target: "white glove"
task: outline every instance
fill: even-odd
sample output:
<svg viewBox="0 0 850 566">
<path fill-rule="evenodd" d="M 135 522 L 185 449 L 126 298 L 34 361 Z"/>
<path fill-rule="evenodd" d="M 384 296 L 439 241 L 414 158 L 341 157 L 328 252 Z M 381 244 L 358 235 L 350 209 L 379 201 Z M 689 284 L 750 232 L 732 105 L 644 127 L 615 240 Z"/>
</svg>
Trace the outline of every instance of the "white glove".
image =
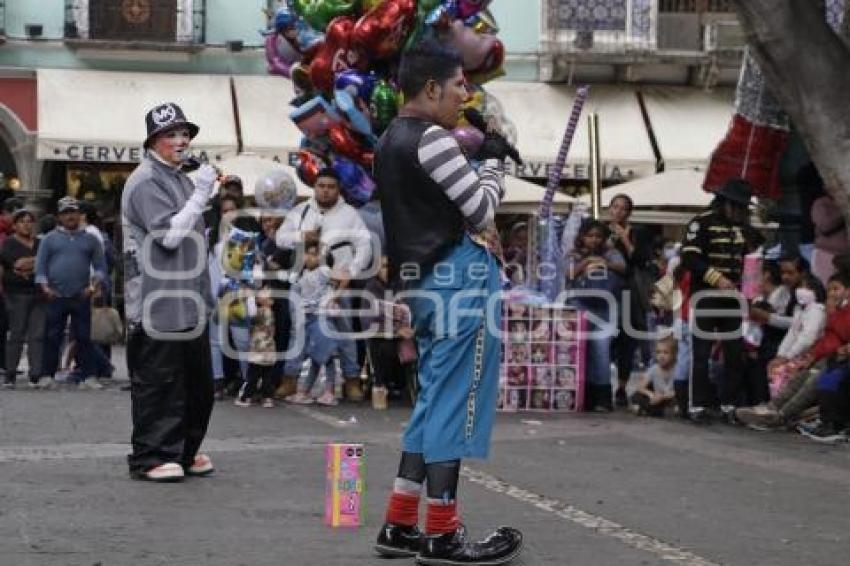
<svg viewBox="0 0 850 566">
<path fill-rule="evenodd" d="M 195 176 L 195 189 L 191 198 L 195 202 L 203 208 L 212 195 L 215 182 L 218 177 L 218 171 L 211 165 L 204 163 L 199 168 Z"/>
</svg>

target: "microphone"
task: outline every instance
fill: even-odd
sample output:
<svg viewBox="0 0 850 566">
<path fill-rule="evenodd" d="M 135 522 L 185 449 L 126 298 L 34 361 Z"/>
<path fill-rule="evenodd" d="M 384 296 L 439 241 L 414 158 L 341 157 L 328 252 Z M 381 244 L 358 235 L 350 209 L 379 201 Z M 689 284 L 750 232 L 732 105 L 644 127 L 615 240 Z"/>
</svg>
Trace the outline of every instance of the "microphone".
<svg viewBox="0 0 850 566">
<path fill-rule="evenodd" d="M 188 150 L 183 150 L 180 152 L 181 158 L 180 167 L 182 171 L 187 173 L 195 171 L 200 168 L 202 164 L 207 162 L 206 159 L 202 159 L 191 154 Z"/>
<path fill-rule="evenodd" d="M 511 158 L 517 165 L 522 165 L 523 161 L 517 149 L 512 145 L 508 141 L 501 133 L 491 131 L 486 121 L 481 113 L 477 110 L 473 108 L 467 108 L 463 110 L 464 116 L 469 124 L 483 133 L 487 136 L 494 138 L 503 146 L 503 154 Z"/>
</svg>

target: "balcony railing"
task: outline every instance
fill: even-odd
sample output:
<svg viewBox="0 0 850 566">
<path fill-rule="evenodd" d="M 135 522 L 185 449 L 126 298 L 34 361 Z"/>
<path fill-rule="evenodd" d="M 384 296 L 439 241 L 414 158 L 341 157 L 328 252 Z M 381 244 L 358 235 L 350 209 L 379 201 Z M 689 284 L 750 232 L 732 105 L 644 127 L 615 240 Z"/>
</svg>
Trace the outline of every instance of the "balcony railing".
<svg viewBox="0 0 850 566">
<path fill-rule="evenodd" d="M 618 58 L 626 61 L 654 56 L 662 52 L 667 56 L 674 54 L 684 57 L 697 58 L 719 53 L 734 55 L 743 49 L 744 39 L 729 0 L 596 0 L 592 3 L 585 0 L 545 0 L 545 19 L 542 50 L 554 55 L 561 54 L 588 60 L 598 59 L 603 63 Z"/>
<path fill-rule="evenodd" d="M 659 0 L 659 13 L 696 13 L 713 12 L 724 13 L 733 12 L 734 10 L 729 0 Z"/>
<path fill-rule="evenodd" d="M 111 0 L 65 0 L 65 40 L 82 44 L 102 44 L 110 46 L 121 44 L 129 48 L 161 48 L 202 45 L 205 41 L 206 15 L 206 0 L 142 0 L 118 2 Z"/>
<path fill-rule="evenodd" d="M 658 0 L 602 0 L 591 4 L 584 0 L 546 0 L 544 35 L 548 40 L 547 49 L 555 52 L 618 53 L 650 51 L 654 50 L 656 45 Z"/>
</svg>

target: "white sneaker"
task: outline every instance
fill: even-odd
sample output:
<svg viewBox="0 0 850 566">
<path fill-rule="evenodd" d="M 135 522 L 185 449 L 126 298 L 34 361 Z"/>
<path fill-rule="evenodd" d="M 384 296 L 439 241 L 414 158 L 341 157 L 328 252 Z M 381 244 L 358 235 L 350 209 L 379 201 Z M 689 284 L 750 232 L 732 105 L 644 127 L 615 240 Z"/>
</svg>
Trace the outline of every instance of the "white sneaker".
<svg viewBox="0 0 850 566">
<path fill-rule="evenodd" d="M 78 385 L 78 389 L 83 390 L 102 390 L 103 386 L 94 378 L 90 377 L 82 381 Z"/>
<path fill-rule="evenodd" d="M 49 376 L 43 376 L 38 380 L 36 388 L 43 390 L 50 390 L 55 389 L 57 384 L 53 377 Z"/>
<path fill-rule="evenodd" d="M 209 456 L 205 454 L 197 454 L 194 459 L 192 465 L 186 469 L 186 474 L 193 476 L 203 476 L 211 474 L 214 470 L 213 464 Z"/>
<path fill-rule="evenodd" d="M 163 483 L 170 482 L 178 482 L 183 480 L 185 476 L 182 466 L 176 463 L 170 462 L 152 468 L 144 472 L 134 475 L 134 478 Z"/>
</svg>

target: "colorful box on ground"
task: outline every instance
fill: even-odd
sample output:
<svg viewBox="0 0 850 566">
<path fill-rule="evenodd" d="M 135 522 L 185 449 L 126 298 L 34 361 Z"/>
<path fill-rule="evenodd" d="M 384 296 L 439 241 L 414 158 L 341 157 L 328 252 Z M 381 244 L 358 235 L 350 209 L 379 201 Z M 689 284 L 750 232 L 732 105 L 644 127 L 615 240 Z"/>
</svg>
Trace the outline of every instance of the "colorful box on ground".
<svg viewBox="0 0 850 566">
<path fill-rule="evenodd" d="M 325 522 L 328 526 L 337 527 L 356 527 L 361 525 L 365 514 L 364 501 L 365 483 L 364 448 L 363 444 L 329 443 L 326 447 L 326 483 Z"/>
</svg>

